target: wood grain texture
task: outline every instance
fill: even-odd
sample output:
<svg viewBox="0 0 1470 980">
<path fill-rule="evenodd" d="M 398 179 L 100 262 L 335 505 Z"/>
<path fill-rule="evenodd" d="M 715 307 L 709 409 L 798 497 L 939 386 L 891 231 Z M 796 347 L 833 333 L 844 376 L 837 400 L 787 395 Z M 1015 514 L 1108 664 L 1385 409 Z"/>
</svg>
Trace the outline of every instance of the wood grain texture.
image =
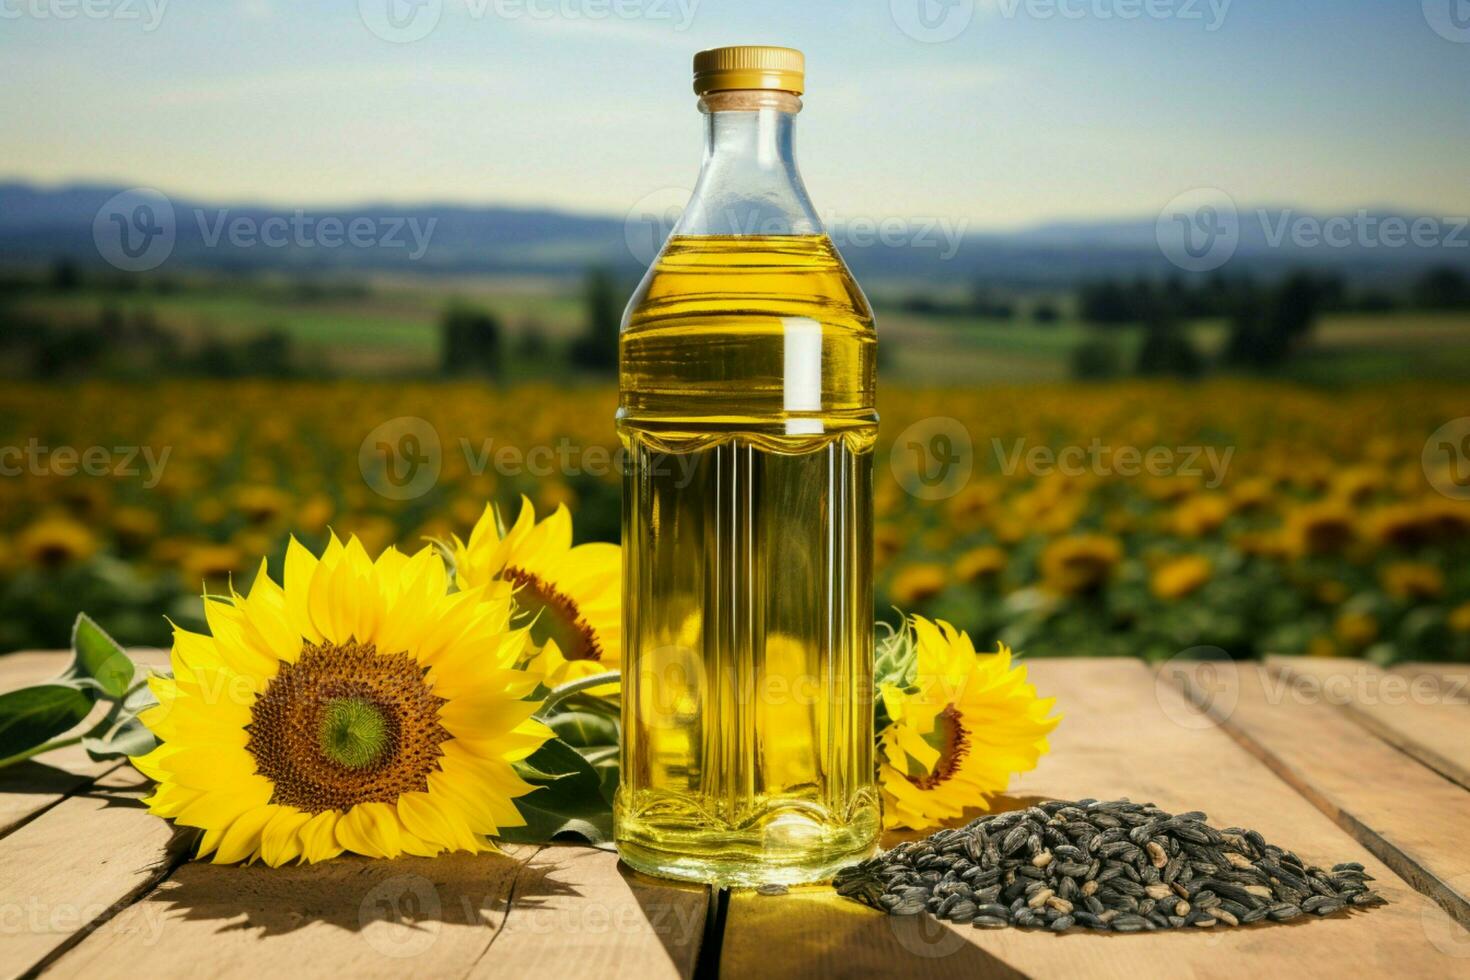
<svg viewBox="0 0 1470 980">
<path fill-rule="evenodd" d="M 1411 662 L 1396 665 L 1389 670 L 1393 673 L 1410 678 L 1427 678 L 1443 701 L 1470 706 L 1470 664 L 1458 663 L 1438 663 Z"/>
<path fill-rule="evenodd" d="M 505 854 L 373 861 L 349 856 L 309 867 L 218 866 L 204 863 L 185 863 L 163 884 L 57 960 L 46 975 L 96 977 L 126 964 L 129 972 L 155 977 L 257 977 L 275 972 L 303 977 L 462 976 L 485 954 L 503 925 L 516 876 L 537 847 L 508 848 Z"/>
<path fill-rule="evenodd" d="M 70 945 L 78 934 L 106 921 L 161 878 L 173 866 L 172 832 L 167 824 L 147 814 L 139 801 L 148 782 L 129 767 L 108 774 L 0 840 L 0 882 L 4 883 L 0 912 L 0 976 L 18 976 Z"/>
<path fill-rule="evenodd" d="M 118 962 L 153 977 L 195 977 L 205 963 L 211 977 L 253 977 L 273 967 L 304 977 L 473 976 L 561 976 L 594 969 L 599 977 L 688 977 L 692 974 L 704 923 L 705 889 L 661 885 L 620 873 L 615 855 L 588 847 L 508 847 L 505 854 L 377 861 L 348 857 L 309 867 L 225 867 L 191 862 L 54 963 L 47 976 L 96 976 Z"/>
<path fill-rule="evenodd" d="M 1413 886 L 1436 901 L 1463 926 L 1470 927 L 1470 861 L 1465 845 L 1470 839 L 1470 793 L 1365 730 L 1353 717 L 1320 698 L 1317 686 L 1252 664 L 1229 665 L 1173 664 L 1164 672 L 1265 764 Z M 1210 670 L 1209 682 L 1201 682 L 1201 671 Z"/>
<path fill-rule="evenodd" d="M 1127 797 L 1177 811 L 1204 809 L 1217 826 L 1248 825 L 1314 864 L 1361 860 L 1389 902 L 1385 907 L 1285 925 L 1120 935 L 1077 933 L 1060 936 L 1009 929 L 990 931 L 888 917 L 822 894 L 771 897 L 739 892 L 731 898 L 721 963 L 728 976 L 781 977 L 855 975 L 975 976 L 1000 975 L 1118 977 L 1130 980 L 1151 976 L 1209 977 L 1276 976 L 1297 968 L 1313 975 L 1445 975 L 1465 967 L 1452 953 L 1470 937 L 1439 907 L 1392 874 L 1391 870 L 1183 698 L 1171 681 L 1158 681 L 1137 661 L 1031 661 L 1030 674 L 1043 695 L 1056 696 L 1065 717 L 1051 739 L 1052 751 L 1035 771 L 1014 784 L 1012 804 L 1038 798 Z"/>
<path fill-rule="evenodd" d="M 79 744 L 53 751 L 30 761 L 0 769 L 0 838 L 4 836 L 101 776 L 118 768 L 117 761 L 95 762 Z M 0 691 L 7 691 L 44 682 L 57 676 L 70 664 L 72 655 L 67 650 L 0 655 Z M 140 650 L 131 654 L 141 668 L 167 665 L 166 651 Z M 83 730 L 105 714 L 106 707 L 99 705 L 88 719 L 74 731 Z"/>
<path fill-rule="evenodd" d="M 698 957 L 711 893 L 704 887 L 663 882 L 637 874 L 619 863 L 615 853 L 586 847 L 548 847 L 536 854 L 519 875 L 510 912 L 488 955 L 481 958 L 470 976 L 560 977 L 592 971 L 600 978 L 633 978 L 639 980 L 692 977 Z"/>
<path fill-rule="evenodd" d="M 1349 714 L 1358 724 L 1466 789 L 1470 789 L 1470 717 L 1461 706 L 1443 699 L 1437 681 L 1424 675 L 1408 676 L 1386 672 L 1371 664 L 1355 660 L 1301 657 L 1269 657 L 1266 665 L 1271 671 L 1292 682 L 1294 691 L 1304 692 Z"/>
</svg>

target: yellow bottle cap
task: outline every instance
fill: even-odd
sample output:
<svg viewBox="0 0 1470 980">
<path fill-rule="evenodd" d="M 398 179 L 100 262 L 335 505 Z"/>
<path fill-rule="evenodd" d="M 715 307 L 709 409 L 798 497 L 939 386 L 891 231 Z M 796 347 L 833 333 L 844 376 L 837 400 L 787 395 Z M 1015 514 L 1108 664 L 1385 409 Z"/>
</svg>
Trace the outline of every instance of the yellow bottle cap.
<svg viewBox="0 0 1470 980">
<path fill-rule="evenodd" d="M 804 56 L 800 51 L 786 47 L 752 45 L 715 48 L 699 52 L 694 56 L 694 91 L 698 95 L 719 91 L 738 90 L 774 90 L 802 94 L 804 87 Z"/>
</svg>

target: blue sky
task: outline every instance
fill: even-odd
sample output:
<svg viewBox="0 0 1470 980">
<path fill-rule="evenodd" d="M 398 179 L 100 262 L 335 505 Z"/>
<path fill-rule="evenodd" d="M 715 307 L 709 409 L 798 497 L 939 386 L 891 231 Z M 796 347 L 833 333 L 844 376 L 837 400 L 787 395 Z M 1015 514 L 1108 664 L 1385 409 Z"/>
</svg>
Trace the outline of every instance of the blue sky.
<svg viewBox="0 0 1470 980">
<path fill-rule="evenodd" d="M 107 16 L 65 16 L 84 0 L 0 0 L 0 59 L 9 81 L 0 108 L 0 177 L 47 182 L 90 180 L 155 186 L 172 194 L 306 206 L 374 200 L 515 203 L 621 215 L 647 196 L 690 185 L 698 163 L 699 120 L 689 86 L 689 58 L 695 50 L 725 43 L 785 43 L 808 53 L 808 90 L 797 146 L 818 208 L 831 215 L 949 216 L 996 229 L 1058 220 L 1152 216 L 1178 192 L 1219 186 L 1243 205 L 1286 204 L 1319 211 L 1390 205 L 1441 215 L 1470 213 L 1470 0 L 973 0 L 329 0 L 88 0 Z M 374 34 L 390 1 L 417 40 L 394 42 Z M 935 28 L 915 27 L 920 2 Z M 1459 22 L 1434 13 L 1459 3 Z"/>
</svg>

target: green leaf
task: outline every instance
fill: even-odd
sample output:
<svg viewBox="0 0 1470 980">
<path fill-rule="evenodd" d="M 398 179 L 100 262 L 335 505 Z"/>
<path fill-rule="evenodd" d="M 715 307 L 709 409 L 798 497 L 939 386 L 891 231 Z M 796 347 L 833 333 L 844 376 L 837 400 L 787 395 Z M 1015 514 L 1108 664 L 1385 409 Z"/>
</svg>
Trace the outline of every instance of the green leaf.
<svg viewBox="0 0 1470 980">
<path fill-rule="evenodd" d="M 600 787 L 603 797 L 610 805 L 613 800 L 620 780 L 620 748 L 616 745 L 594 747 L 577 750 L 593 768 L 599 778 Z"/>
<path fill-rule="evenodd" d="M 559 774 L 557 779 L 514 801 L 526 822 L 523 827 L 503 828 L 499 835 L 503 841 L 515 843 L 546 843 L 559 836 L 573 835 L 593 844 L 604 844 L 612 839 L 612 809 L 602 793 L 599 776 L 590 763 L 559 738 L 548 741 L 525 761 L 531 768 L 543 774 Z"/>
<path fill-rule="evenodd" d="M 96 681 L 104 694 L 114 699 L 123 697 L 131 685 L 134 674 L 134 664 L 123 649 L 84 612 L 78 615 L 74 628 L 72 641 L 74 659 L 69 672 L 70 676 L 91 678 Z"/>
<path fill-rule="evenodd" d="M 0 760 L 36 747 L 76 726 L 90 713 L 94 701 L 89 694 L 73 686 L 61 683 L 49 683 L 0 694 Z"/>
<path fill-rule="evenodd" d="M 157 746 L 158 742 L 151 732 L 136 718 L 130 718 L 121 725 L 107 738 L 84 738 L 82 744 L 92 759 L 98 761 L 145 754 Z"/>
<path fill-rule="evenodd" d="M 576 749 L 596 746 L 617 745 L 619 738 L 619 724 L 609 716 L 588 711 L 564 711 L 552 716 L 546 722 L 564 742 Z"/>
</svg>

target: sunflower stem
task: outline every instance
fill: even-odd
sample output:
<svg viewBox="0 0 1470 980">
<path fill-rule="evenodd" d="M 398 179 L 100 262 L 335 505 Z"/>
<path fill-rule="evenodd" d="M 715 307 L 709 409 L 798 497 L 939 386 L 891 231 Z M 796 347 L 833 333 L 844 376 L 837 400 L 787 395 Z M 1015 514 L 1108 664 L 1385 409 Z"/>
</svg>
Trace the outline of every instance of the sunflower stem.
<svg viewBox="0 0 1470 980">
<path fill-rule="evenodd" d="M 78 735 L 69 737 L 55 739 L 38 746 L 20 752 L 0 760 L 0 769 L 25 761 L 46 752 L 80 743 L 86 735 Z"/>
<path fill-rule="evenodd" d="M 594 688 L 619 682 L 621 674 L 616 670 L 599 674 L 586 676 L 566 683 L 550 691 L 546 697 L 541 708 L 536 713 L 538 717 L 546 717 L 556 705 L 570 697 Z"/>
</svg>

